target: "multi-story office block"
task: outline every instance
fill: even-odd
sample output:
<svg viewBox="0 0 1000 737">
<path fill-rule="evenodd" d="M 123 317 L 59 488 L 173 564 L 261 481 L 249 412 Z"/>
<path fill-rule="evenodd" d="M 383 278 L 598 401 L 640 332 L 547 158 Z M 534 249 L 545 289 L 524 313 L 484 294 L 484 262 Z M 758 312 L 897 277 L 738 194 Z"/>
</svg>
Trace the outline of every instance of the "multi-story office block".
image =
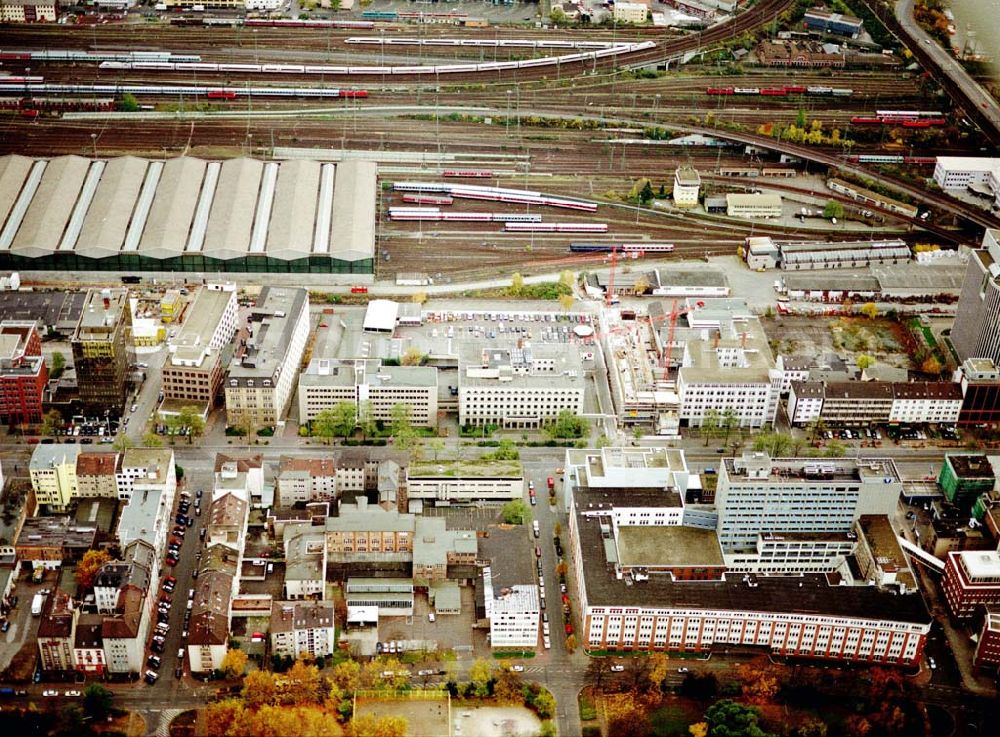
<svg viewBox="0 0 1000 737">
<path fill-rule="evenodd" d="M 956 372 L 955 379 L 960 384 L 963 395 L 963 402 L 959 415 L 958 424 L 968 426 L 982 425 L 993 426 L 1000 425 L 1000 367 L 993 360 L 986 358 L 970 358 L 965 360 Z"/>
<path fill-rule="evenodd" d="M 230 285 L 209 285 L 200 290 L 190 308 L 184 325 L 176 337 L 168 343 L 168 356 L 162 370 L 162 388 L 165 402 L 163 412 L 176 411 L 190 404 L 202 411 L 211 411 L 220 395 L 225 372 L 231 357 L 231 344 L 237 328 L 238 314 L 235 287 Z"/>
<path fill-rule="evenodd" d="M 29 473 L 38 504 L 46 505 L 54 510 L 64 510 L 71 498 L 77 494 L 78 488 L 76 471 L 78 458 L 80 454 L 80 446 L 76 444 L 63 444 L 39 445 L 34 448 L 29 466 Z"/>
<path fill-rule="evenodd" d="M 938 483 L 948 501 L 964 510 L 969 510 L 982 494 L 992 491 L 997 483 L 997 478 L 988 457 L 982 454 L 957 454 L 947 453 L 938 478 Z"/>
<path fill-rule="evenodd" d="M 1000 230 L 986 229 L 981 249 L 973 251 L 970 257 L 956 311 L 951 340 L 961 360 L 972 358 L 987 358 L 1000 364 L 1000 239 Z"/>
<path fill-rule="evenodd" d="M 373 421 L 390 422 L 394 406 L 407 405 L 410 409 L 410 419 L 414 425 L 436 427 L 438 410 L 438 373 L 436 368 L 424 366 L 383 366 L 381 360 L 336 360 L 316 357 L 311 360 L 308 367 L 299 378 L 298 398 L 300 422 L 311 422 L 319 412 L 329 409 L 342 402 L 355 403 L 359 416 L 365 412 Z"/>
<path fill-rule="evenodd" d="M 225 381 L 225 395 L 227 418 L 230 425 L 257 428 L 276 425 L 282 422 L 294 389 L 299 372 L 299 367 L 309 334 L 309 303 L 307 290 L 281 287 L 264 287 L 248 319 L 246 345 L 238 349 Z"/>
<path fill-rule="evenodd" d="M 408 500 L 419 499 L 431 505 L 465 504 L 482 501 L 498 501 L 503 502 L 522 497 L 525 489 L 523 470 L 519 461 L 472 461 L 442 460 L 438 462 L 414 463 L 409 466 L 406 481 L 406 491 Z"/>
<path fill-rule="evenodd" d="M 557 418 L 560 412 L 569 411 L 578 414 L 583 412 L 585 384 L 579 352 L 535 346 L 512 347 L 508 349 L 483 349 L 469 344 L 462 352 L 459 363 L 458 393 L 459 401 L 459 424 L 464 425 L 495 425 L 507 428 L 523 428 L 538 427 Z"/>
<path fill-rule="evenodd" d="M 0 325 L 0 421 L 8 423 L 34 423 L 42 420 L 42 399 L 49 373 L 41 354 L 41 344 L 36 321 L 17 321 L 5 320 Z"/>
<path fill-rule="evenodd" d="M 903 486 L 898 472 L 892 459 L 814 459 L 808 458 L 772 459 L 765 453 L 745 453 L 742 457 L 726 459 L 720 466 L 715 500 L 718 516 L 717 530 L 723 550 L 729 552 L 755 549 L 759 532 L 822 532 L 851 533 L 855 520 L 862 514 L 893 515 Z"/>
<path fill-rule="evenodd" d="M 88 411 L 101 414 L 107 410 L 114 414 L 121 414 L 125 407 L 131 369 L 134 363 L 134 352 L 132 348 L 132 315 L 126 289 L 93 289 L 88 291 L 81 316 L 71 339 L 71 343 L 81 402 Z"/>
<path fill-rule="evenodd" d="M 996 608 L 1000 603 L 1000 552 L 993 550 L 968 550 L 948 553 L 942 586 L 951 615 L 958 619 L 968 619 L 985 613 L 987 608 Z"/>
</svg>

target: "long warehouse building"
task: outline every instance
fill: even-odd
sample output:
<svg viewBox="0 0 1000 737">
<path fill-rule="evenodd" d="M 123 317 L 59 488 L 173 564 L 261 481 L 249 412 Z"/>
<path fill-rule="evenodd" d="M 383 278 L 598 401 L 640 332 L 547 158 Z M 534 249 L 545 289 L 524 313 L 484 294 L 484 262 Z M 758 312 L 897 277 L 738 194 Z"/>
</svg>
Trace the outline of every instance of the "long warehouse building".
<svg viewBox="0 0 1000 737">
<path fill-rule="evenodd" d="M 335 164 L 309 160 L 267 161 L 245 158 L 214 162 L 188 156 L 162 161 L 128 156 L 106 160 L 67 156 L 39 160 L 17 155 L 0 156 L 0 270 L 145 273 L 154 276 L 156 272 L 266 273 L 371 275 L 374 269 L 377 167 L 373 162 L 352 161 Z"/>
</svg>

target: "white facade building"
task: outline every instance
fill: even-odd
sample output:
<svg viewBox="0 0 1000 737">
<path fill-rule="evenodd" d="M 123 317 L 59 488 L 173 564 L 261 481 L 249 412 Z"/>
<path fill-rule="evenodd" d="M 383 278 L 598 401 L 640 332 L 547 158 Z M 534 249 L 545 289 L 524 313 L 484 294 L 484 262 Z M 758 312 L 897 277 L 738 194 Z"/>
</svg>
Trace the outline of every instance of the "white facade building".
<svg viewBox="0 0 1000 737">
<path fill-rule="evenodd" d="M 443 460 L 438 462 L 411 463 L 407 471 L 406 487 L 408 500 L 419 499 L 431 504 L 470 503 L 480 501 L 505 502 L 523 496 L 525 489 L 524 473 L 520 463 L 516 461 L 468 462 Z"/>
<path fill-rule="evenodd" d="M 851 533 L 855 520 L 862 514 L 892 515 L 904 486 L 892 459 L 794 458 L 773 460 L 765 453 L 745 453 L 741 458 L 727 458 L 720 466 L 715 501 L 718 516 L 717 531 L 723 550 L 727 553 L 755 549 L 759 532 L 765 531 L 777 534 L 797 532 L 806 533 L 824 532 Z"/>
<path fill-rule="evenodd" d="M 297 658 L 305 654 L 308 658 L 324 657 L 332 654 L 336 648 L 334 607 L 332 602 L 320 601 L 316 602 L 274 602 L 272 606 L 270 629 L 272 652 L 277 655 Z"/>
<path fill-rule="evenodd" d="M 699 193 L 701 181 L 700 176 L 694 168 L 689 166 L 680 166 L 675 171 L 673 189 L 673 197 L 675 205 L 680 208 L 688 208 L 697 207 L 699 200 Z"/>
<path fill-rule="evenodd" d="M 168 449 L 132 448 L 125 451 L 117 476 L 119 499 L 126 499 L 127 503 L 121 514 L 117 530 L 119 543 L 123 547 L 136 540 L 145 540 L 160 556 L 165 551 L 177 482 L 173 451 Z"/>
<path fill-rule="evenodd" d="M 534 428 L 556 419 L 559 413 L 567 410 L 576 414 L 583 413 L 585 384 L 579 352 L 535 346 L 503 350 L 468 346 L 460 357 L 458 388 L 460 425 L 480 425 L 493 424 L 507 428 Z"/>
<path fill-rule="evenodd" d="M 933 176 L 935 182 L 943 189 L 965 189 L 971 185 L 983 185 L 987 183 L 991 172 L 1000 170 L 1000 159 L 984 157 L 962 157 L 938 156 L 936 163 Z"/>
<path fill-rule="evenodd" d="M 309 458 L 281 457 L 279 464 L 279 470 L 276 480 L 279 506 L 284 506 L 315 501 L 330 501 L 339 497 L 338 469 L 333 460 L 326 458 Z"/>
<path fill-rule="evenodd" d="M 648 9 L 647 5 L 640 3 L 620 2 L 615 4 L 613 14 L 613 18 L 615 22 L 641 24 L 645 23 L 647 19 Z"/>
<path fill-rule="evenodd" d="M 513 648 L 534 648 L 538 645 L 540 608 L 538 587 L 534 585 L 515 585 L 507 587 L 496 587 L 493 582 L 493 575 L 490 566 L 482 570 L 486 615 L 490 622 L 490 643 L 494 649 Z"/>
<path fill-rule="evenodd" d="M 357 413 L 368 412 L 373 421 L 391 422 L 393 407 L 398 404 L 409 405 L 411 421 L 418 426 L 436 427 L 438 410 L 438 374 L 436 368 L 427 366 L 383 366 L 381 360 L 337 360 L 316 357 L 299 378 L 298 398 L 300 422 L 312 422 L 320 411 L 331 409 L 340 402 L 351 402 L 357 406 Z"/>
</svg>

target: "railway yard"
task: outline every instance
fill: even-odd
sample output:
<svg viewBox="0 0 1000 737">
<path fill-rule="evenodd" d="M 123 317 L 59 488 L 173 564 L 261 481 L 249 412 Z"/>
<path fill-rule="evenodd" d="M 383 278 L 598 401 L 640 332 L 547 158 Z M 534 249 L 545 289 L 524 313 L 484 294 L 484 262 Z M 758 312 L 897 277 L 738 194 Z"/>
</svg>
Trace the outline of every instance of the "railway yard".
<svg viewBox="0 0 1000 737">
<path fill-rule="evenodd" d="M 280 152 L 318 150 L 333 160 L 366 154 L 378 162 L 382 186 L 377 227 L 378 277 L 414 270 L 473 278 L 515 266 L 527 272 L 600 262 L 607 254 L 571 254 L 567 246 L 582 233 L 607 241 L 672 243 L 676 255 L 688 258 L 730 253 L 749 235 L 808 240 L 865 237 L 939 243 L 946 248 L 975 240 L 982 227 L 996 223 L 991 213 L 923 188 L 937 155 L 965 156 L 979 151 L 969 123 L 923 75 L 896 65 L 842 70 L 796 69 L 792 85 L 787 71 L 756 65 L 736 70 L 697 57 L 678 67 L 680 55 L 701 48 L 709 50 L 789 8 L 789 0 L 764 0 L 728 22 L 699 33 L 655 34 L 638 28 L 566 32 L 527 28 L 456 29 L 438 25 L 347 23 L 319 28 L 113 24 L 82 27 L 27 26 L 8 29 L 0 57 L 0 150 L 38 156 L 269 157 Z M 699 171 L 705 196 L 752 192 L 776 192 L 786 200 L 786 218 L 752 221 L 668 207 L 673 171 L 685 163 Z M 461 196 L 448 203 L 414 203 L 394 182 L 440 183 L 449 168 L 455 182 L 584 201 L 588 208 L 559 209 L 539 200 L 478 201 Z M 844 176 L 880 179 L 906 203 L 858 202 L 857 195 L 825 184 Z M 827 220 L 795 215 L 839 201 L 848 215 L 835 231 Z M 648 178 L 655 197 L 639 206 L 634 188 Z M 816 139 L 775 136 L 797 125 Z"/>
</svg>

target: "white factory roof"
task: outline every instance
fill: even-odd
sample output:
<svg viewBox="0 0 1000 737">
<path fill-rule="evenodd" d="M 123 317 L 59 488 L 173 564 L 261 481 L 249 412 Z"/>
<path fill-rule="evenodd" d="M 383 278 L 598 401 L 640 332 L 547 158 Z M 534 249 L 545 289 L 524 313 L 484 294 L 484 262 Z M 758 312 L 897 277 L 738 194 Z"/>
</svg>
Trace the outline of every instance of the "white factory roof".
<svg viewBox="0 0 1000 737">
<path fill-rule="evenodd" d="M 398 315 L 399 306 L 395 301 L 381 299 L 379 300 L 371 300 L 368 304 L 363 323 L 363 330 L 379 332 L 394 332 Z"/>
<path fill-rule="evenodd" d="M 1000 158 L 982 157 L 969 157 L 937 156 L 937 163 L 947 170 L 954 171 L 989 171 L 1000 167 Z"/>
<path fill-rule="evenodd" d="M 0 158 L 0 251 L 27 257 L 42 257 L 56 252 L 100 259 L 128 252 L 154 260 L 196 255 L 223 260 L 258 256 L 284 261 L 320 256 L 350 262 L 374 258 L 374 231 L 376 215 L 376 164 L 362 160 L 329 165 L 313 161 L 264 162 L 246 157 L 217 162 L 182 156 L 165 162 L 128 156 L 104 161 L 66 155 L 42 161 L 11 154 Z"/>
</svg>

